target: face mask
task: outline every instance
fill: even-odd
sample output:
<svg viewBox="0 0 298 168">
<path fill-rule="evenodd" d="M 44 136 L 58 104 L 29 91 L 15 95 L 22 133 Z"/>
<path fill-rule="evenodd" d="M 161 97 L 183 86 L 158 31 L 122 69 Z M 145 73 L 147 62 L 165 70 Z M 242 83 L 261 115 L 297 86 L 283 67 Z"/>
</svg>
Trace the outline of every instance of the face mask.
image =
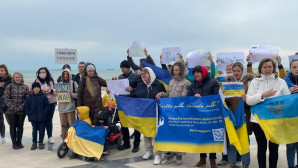
<svg viewBox="0 0 298 168">
<path fill-rule="evenodd" d="M 46 78 L 46 74 L 39 74 L 39 76 L 41 79 L 45 79 Z"/>
</svg>

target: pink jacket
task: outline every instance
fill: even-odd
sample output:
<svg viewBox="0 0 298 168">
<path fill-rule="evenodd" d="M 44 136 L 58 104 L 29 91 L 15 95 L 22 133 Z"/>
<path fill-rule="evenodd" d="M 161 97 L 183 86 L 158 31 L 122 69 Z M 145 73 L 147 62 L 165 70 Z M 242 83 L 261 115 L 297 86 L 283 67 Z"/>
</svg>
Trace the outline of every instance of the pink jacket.
<svg viewBox="0 0 298 168">
<path fill-rule="evenodd" d="M 50 105 L 51 104 L 56 102 L 56 95 L 55 97 L 56 92 L 55 85 L 57 82 L 56 80 L 52 78 L 52 81 L 50 81 L 50 85 L 49 86 L 46 82 L 43 84 L 41 83 L 37 77 L 33 82 L 35 82 L 35 81 L 39 83 L 40 83 L 41 87 L 41 90 L 45 93 L 48 99 Z M 47 94 L 45 92 L 45 90 L 48 90 L 49 89 L 53 90 L 53 93 Z M 30 87 L 30 90 L 32 90 L 32 87 Z"/>
</svg>

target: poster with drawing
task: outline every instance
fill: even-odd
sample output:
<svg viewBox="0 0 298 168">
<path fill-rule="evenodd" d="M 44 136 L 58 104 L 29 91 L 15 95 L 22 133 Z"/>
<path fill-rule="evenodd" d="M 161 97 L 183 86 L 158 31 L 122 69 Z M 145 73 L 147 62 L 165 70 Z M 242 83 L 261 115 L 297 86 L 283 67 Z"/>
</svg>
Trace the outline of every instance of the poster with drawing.
<svg viewBox="0 0 298 168">
<path fill-rule="evenodd" d="M 279 50 L 281 50 L 277 47 L 272 46 L 268 45 L 252 45 L 249 50 L 249 51 L 251 62 L 255 63 L 256 62 L 260 62 L 262 59 L 267 58 L 271 58 L 275 61 L 276 56 L 280 55 L 279 54 Z"/>
<path fill-rule="evenodd" d="M 181 52 L 181 47 L 173 47 L 169 48 L 163 48 L 162 50 L 162 54 L 161 63 L 164 64 L 168 64 L 172 62 L 176 62 L 178 59 Z"/>
<path fill-rule="evenodd" d="M 143 42 L 138 41 L 134 41 L 130 48 L 129 49 L 129 56 L 132 57 L 145 57 L 144 49 L 145 47 L 145 43 Z"/>
<path fill-rule="evenodd" d="M 243 64 L 244 64 L 244 52 L 232 52 L 228 53 L 218 53 L 216 54 L 218 70 L 221 71 L 225 72 L 226 70 L 226 66 L 231 63 L 234 63 L 239 62 Z"/>
<path fill-rule="evenodd" d="M 196 66 L 197 65 L 201 65 L 210 67 L 210 63 L 211 63 L 209 59 L 208 58 L 209 54 L 210 56 L 210 50 L 208 49 L 202 49 L 200 50 L 193 51 L 189 53 L 188 53 L 186 57 L 186 61 L 188 62 L 187 66 L 189 67 L 187 68 L 192 68 Z"/>
</svg>

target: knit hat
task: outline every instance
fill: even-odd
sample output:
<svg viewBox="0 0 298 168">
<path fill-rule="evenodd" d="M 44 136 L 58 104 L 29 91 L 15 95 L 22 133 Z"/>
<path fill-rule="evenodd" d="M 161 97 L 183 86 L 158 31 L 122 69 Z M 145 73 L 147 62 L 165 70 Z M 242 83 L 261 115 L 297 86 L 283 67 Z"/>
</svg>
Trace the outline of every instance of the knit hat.
<svg viewBox="0 0 298 168">
<path fill-rule="evenodd" d="M 86 72 L 88 72 L 92 70 L 95 71 L 95 69 L 94 65 L 90 64 L 86 67 Z"/>
<path fill-rule="evenodd" d="M 125 68 L 130 68 L 130 64 L 127 60 L 123 60 L 120 65 L 120 67 Z"/>
<path fill-rule="evenodd" d="M 35 81 L 32 85 L 32 90 L 36 87 L 40 88 L 41 90 L 41 86 L 40 83 L 36 82 Z"/>
</svg>

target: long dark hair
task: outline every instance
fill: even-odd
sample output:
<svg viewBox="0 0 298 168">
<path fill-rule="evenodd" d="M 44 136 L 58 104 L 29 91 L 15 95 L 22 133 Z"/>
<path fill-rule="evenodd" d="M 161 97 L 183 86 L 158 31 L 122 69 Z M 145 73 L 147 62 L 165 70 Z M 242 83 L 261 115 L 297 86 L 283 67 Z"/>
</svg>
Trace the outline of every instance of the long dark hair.
<svg viewBox="0 0 298 168">
<path fill-rule="evenodd" d="M 46 67 L 43 67 L 39 68 L 40 69 L 36 72 L 36 76 L 41 83 L 44 84 L 45 81 L 50 87 L 50 81 L 52 81 L 53 80 L 51 76 L 51 74 L 47 68 Z M 39 72 L 43 69 L 46 71 L 46 75 L 47 74 L 45 79 L 41 79 L 39 76 Z"/>
</svg>

